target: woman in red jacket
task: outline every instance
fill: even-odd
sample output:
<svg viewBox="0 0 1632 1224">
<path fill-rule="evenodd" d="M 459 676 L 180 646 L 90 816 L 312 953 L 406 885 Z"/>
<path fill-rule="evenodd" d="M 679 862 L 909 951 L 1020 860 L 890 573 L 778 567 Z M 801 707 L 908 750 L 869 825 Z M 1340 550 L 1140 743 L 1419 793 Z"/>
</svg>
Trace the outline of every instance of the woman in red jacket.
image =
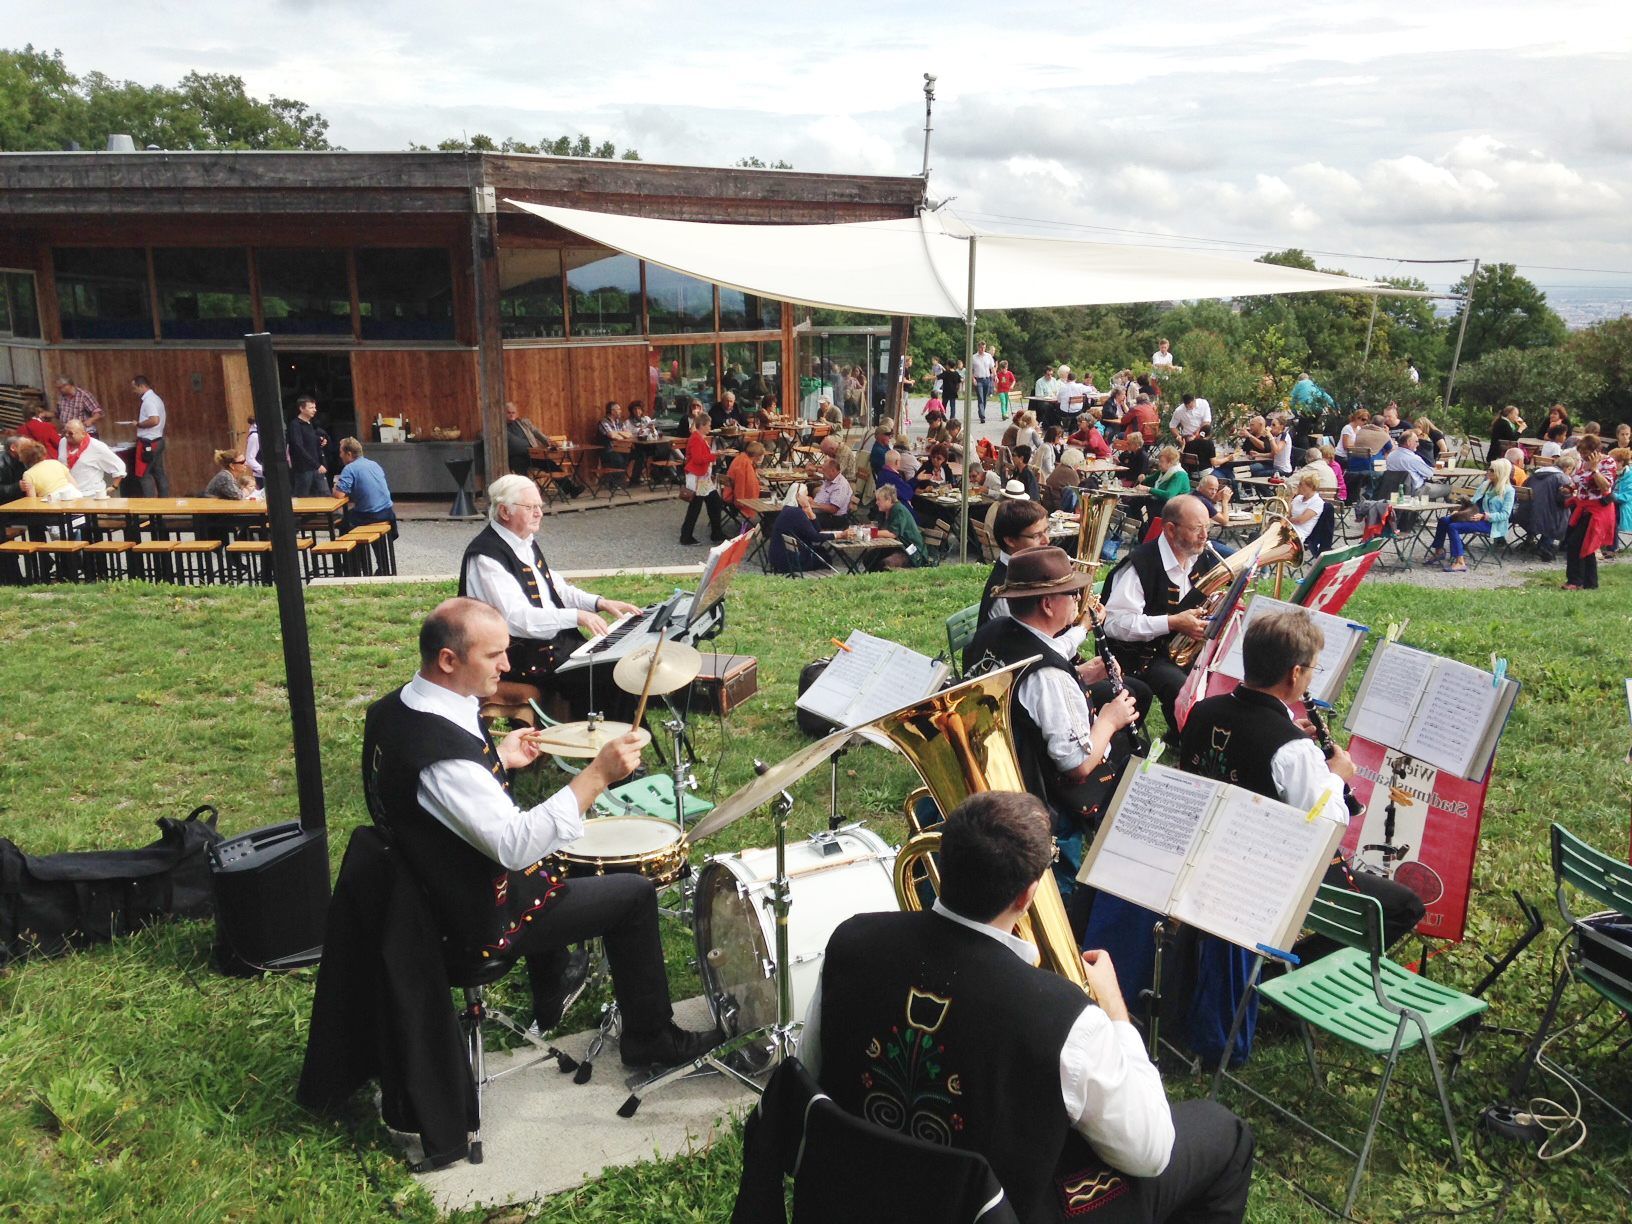
<svg viewBox="0 0 1632 1224">
<path fill-rule="evenodd" d="M 725 539 L 722 523 L 723 505 L 712 476 L 716 455 L 709 441 L 710 419 L 707 411 L 700 408 L 693 412 L 684 468 L 686 490 L 690 493 L 680 539 L 682 545 L 695 545 L 701 543 L 695 538 L 694 531 L 700 511 L 706 502 L 709 517 L 711 541 L 717 543 Z"/>
</svg>

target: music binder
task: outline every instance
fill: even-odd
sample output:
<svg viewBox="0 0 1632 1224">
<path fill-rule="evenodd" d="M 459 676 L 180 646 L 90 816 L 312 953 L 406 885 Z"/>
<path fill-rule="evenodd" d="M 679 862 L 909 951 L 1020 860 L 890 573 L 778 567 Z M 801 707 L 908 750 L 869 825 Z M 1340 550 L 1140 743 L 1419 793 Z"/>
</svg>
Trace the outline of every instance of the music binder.
<svg viewBox="0 0 1632 1224">
<path fill-rule="evenodd" d="M 854 630 L 816 681 L 797 699 L 796 708 L 812 713 L 843 729 L 857 727 L 938 691 L 950 674 L 949 666 L 897 643 Z"/>
<path fill-rule="evenodd" d="M 1290 948 L 1301 928 L 1322 876 L 1347 826 L 1325 816 L 1322 803 L 1308 813 L 1240 787 L 1134 758 L 1127 768 L 1078 875 L 1079 882 L 1204 931 L 1252 951 Z"/>
<path fill-rule="evenodd" d="M 1244 678 L 1242 644 L 1246 632 L 1257 618 L 1275 612 L 1299 611 L 1304 613 L 1321 629 L 1324 636 L 1324 646 L 1316 662 L 1315 675 L 1309 686 L 1310 695 L 1317 701 L 1332 705 L 1340 694 L 1349 671 L 1369 631 L 1367 626 L 1355 623 L 1344 617 L 1255 594 L 1247 606 L 1243 621 L 1233 636 L 1217 671 L 1239 681 Z"/>
</svg>

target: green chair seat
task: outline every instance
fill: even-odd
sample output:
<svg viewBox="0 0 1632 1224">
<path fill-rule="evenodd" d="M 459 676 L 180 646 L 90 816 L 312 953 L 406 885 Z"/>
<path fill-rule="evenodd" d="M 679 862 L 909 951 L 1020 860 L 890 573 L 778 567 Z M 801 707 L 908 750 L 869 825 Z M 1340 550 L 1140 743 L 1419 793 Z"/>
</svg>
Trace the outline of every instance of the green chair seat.
<svg viewBox="0 0 1632 1224">
<path fill-rule="evenodd" d="M 961 660 L 964 649 L 972 640 L 978 628 L 979 604 L 975 604 L 954 613 L 945 620 L 945 628 L 951 664 L 955 675 L 961 676 Z"/>
<path fill-rule="evenodd" d="M 613 787 L 596 799 L 593 809 L 604 815 L 641 815 L 671 821 L 676 821 L 673 778 L 667 775 L 654 774 Z M 682 797 L 687 827 L 712 810 L 713 804 L 687 791 Z"/>
<path fill-rule="evenodd" d="M 1376 1054 L 1386 1054 L 1393 1046 L 1400 1018 L 1381 1005 L 1374 990 L 1368 953 L 1346 947 L 1259 986 L 1260 994 L 1315 1027 Z M 1385 994 L 1393 1003 L 1421 1014 L 1435 1036 L 1488 1009 L 1486 1002 L 1412 973 L 1388 960 L 1380 960 L 1379 968 Z M 1421 1044 L 1420 1029 L 1407 1025 L 1399 1044 L 1403 1051 Z"/>
</svg>

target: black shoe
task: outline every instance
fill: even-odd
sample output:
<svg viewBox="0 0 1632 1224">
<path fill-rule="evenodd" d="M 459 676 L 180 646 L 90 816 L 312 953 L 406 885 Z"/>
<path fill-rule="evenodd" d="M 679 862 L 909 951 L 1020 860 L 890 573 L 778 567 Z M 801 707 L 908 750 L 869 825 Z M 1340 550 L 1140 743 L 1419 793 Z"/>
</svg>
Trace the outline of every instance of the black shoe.
<svg viewBox="0 0 1632 1224">
<path fill-rule="evenodd" d="M 701 542 L 693 536 L 682 536 L 679 541 L 682 545 L 691 546 L 695 546 Z"/>
<path fill-rule="evenodd" d="M 711 533 L 710 538 L 711 543 L 716 543 L 724 542 L 728 537 L 723 533 Z"/>
<path fill-rule="evenodd" d="M 559 1026 L 566 1011 L 583 994 L 589 975 L 589 952 L 580 944 L 571 950 L 565 967 L 558 981 L 535 996 L 533 1026 L 540 1034 L 549 1033 Z"/>
<path fill-rule="evenodd" d="M 718 1029 L 702 1032 L 689 1031 L 680 1028 L 671 1021 L 653 1037 L 637 1038 L 626 1032 L 621 1041 L 620 1057 L 623 1064 L 630 1067 L 649 1066 L 670 1067 L 693 1061 L 719 1044 L 724 1038 Z"/>
</svg>

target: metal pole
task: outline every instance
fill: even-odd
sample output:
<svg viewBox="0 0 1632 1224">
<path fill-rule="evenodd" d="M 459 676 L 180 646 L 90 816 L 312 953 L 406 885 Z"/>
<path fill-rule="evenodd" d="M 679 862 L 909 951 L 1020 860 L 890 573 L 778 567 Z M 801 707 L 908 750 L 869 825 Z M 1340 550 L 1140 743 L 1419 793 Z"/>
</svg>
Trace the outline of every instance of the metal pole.
<svg viewBox="0 0 1632 1224">
<path fill-rule="evenodd" d="M 1369 362 L 1369 355 L 1372 343 L 1374 328 L 1379 306 L 1379 294 L 1372 294 L 1373 302 L 1370 313 L 1362 363 L 1363 367 Z"/>
<path fill-rule="evenodd" d="M 1462 315 L 1453 357 L 1448 375 L 1444 399 L 1447 410 L 1449 408 L 1463 344 L 1481 262 L 1476 258 L 1473 262 L 1468 282 L 1468 290 L 1464 297 Z"/>
<path fill-rule="evenodd" d="M 972 418 L 973 394 L 971 371 L 975 335 L 976 235 L 970 234 L 969 240 L 967 292 L 965 313 L 966 325 L 966 354 L 962 386 L 963 400 L 964 451 L 961 474 L 961 512 L 960 563 L 968 563 L 969 513 L 969 469 L 975 453 L 975 441 Z"/>
<path fill-rule="evenodd" d="M 312 669 L 295 526 L 277 360 L 271 334 L 259 333 L 244 337 L 256 421 L 260 432 L 273 565 L 293 734 L 301 828 L 307 831 L 324 830 L 326 819 Z"/>
<path fill-rule="evenodd" d="M 932 106 L 935 99 L 935 89 L 936 77 L 925 72 L 923 89 L 926 109 L 924 133 L 924 148 L 922 172 L 927 194 L 927 180 L 930 168 L 929 161 L 930 138 L 932 130 L 931 122 Z"/>
</svg>

